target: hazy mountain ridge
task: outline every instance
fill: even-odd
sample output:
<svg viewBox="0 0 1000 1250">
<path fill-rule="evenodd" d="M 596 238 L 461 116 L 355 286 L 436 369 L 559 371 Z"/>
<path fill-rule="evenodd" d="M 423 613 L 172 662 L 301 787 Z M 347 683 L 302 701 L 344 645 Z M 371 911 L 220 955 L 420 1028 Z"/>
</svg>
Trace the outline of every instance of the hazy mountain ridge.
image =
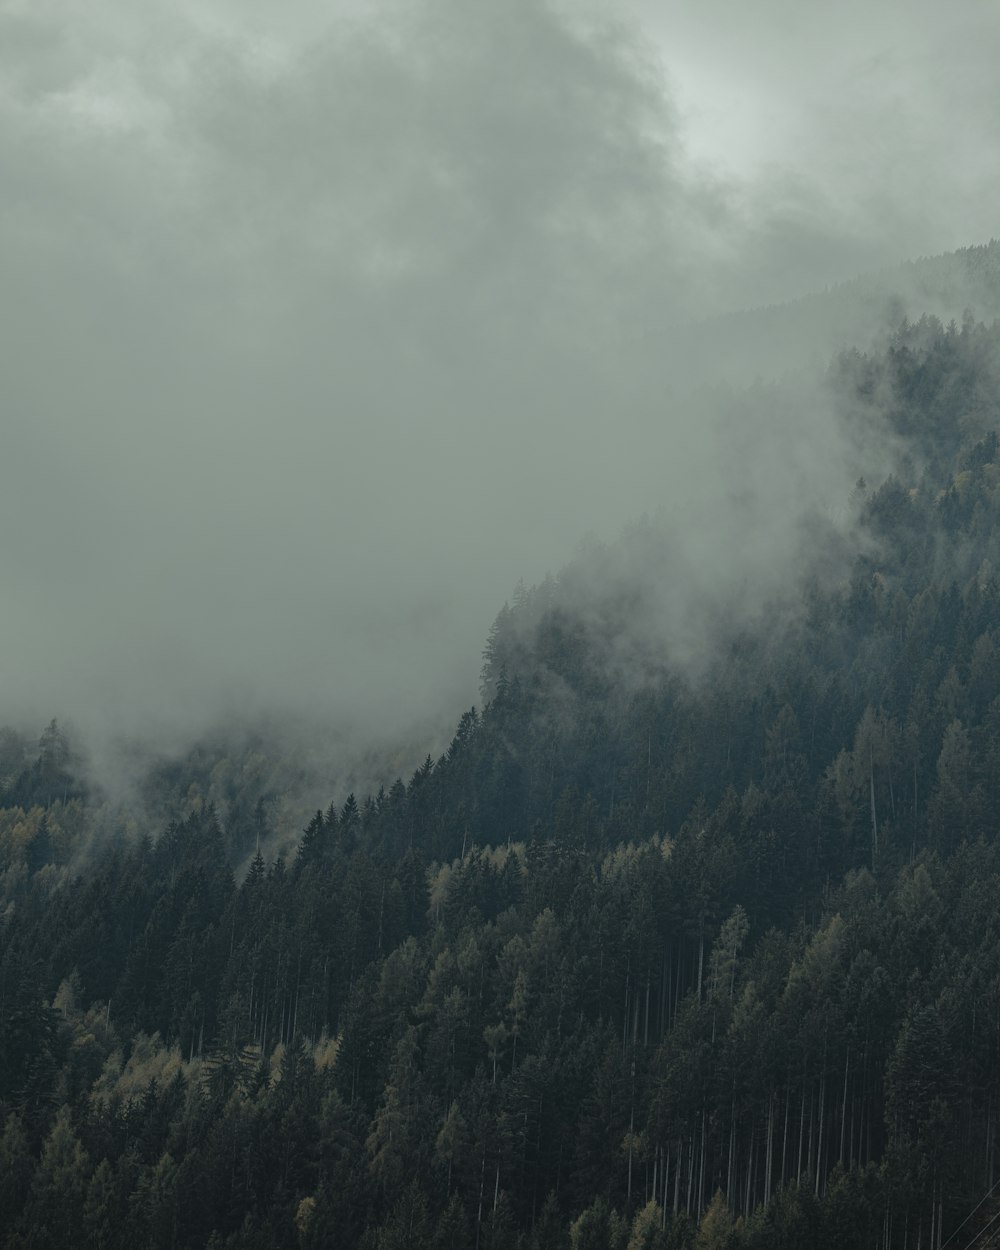
<svg viewBox="0 0 1000 1250">
<path fill-rule="evenodd" d="M 677 332 L 685 351 L 694 351 L 701 362 L 718 361 L 726 378 L 735 383 L 774 376 L 818 362 L 825 363 L 833 352 L 849 348 L 864 350 L 884 343 L 901 320 L 933 316 L 945 324 L 969 314 L 974 320 L 988 323 L 1000 316 L 1000 242 L 995 240 L 865 274 L 793 300 L 716 316 Z"/>
</svg>

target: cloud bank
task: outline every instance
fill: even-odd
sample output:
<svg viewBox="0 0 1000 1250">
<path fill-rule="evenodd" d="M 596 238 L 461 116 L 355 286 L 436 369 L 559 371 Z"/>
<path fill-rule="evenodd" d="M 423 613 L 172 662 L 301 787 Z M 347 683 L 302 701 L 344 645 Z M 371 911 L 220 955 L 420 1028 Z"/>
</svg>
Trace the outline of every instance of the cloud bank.
<svg viewBox="0 0 1000 1250">
<path fill-rule="evenodd" d="M 878 144 L 859 136 L 857 177 L 846 179 L 846 138 L 863 119 L 819 132 L 815 161 L 799 164 L 762 146 L 758 174 L 737 176 L 693 145 L 695 109 L 676 87 L 697 77 L 697 32 L 678 40 L 692 58 L 672 71 L 663 30 L 595 8 L 568 10 L 536 0 L 434 0 L 339 9 L 303 4 L 277 20 L 262 6 L 133 6 L 102 0 L 83 11 L 54 1 L 0 6 L 0 377 L 0 571 L 4 587 L 0 721 L 65 715 L 123 730 L 199 729 L 225 715 L 295 714 L 371 734 L 471 703 L 487 626 L 510 587 L 561 565 L 588 529 L 608 536 L 640 512 L 667 508 L 701 582 L 781 566 L 800 508 L 843 494 L 853 463 L 821 403 L 763 416 L 760 428 L 733 430 L 726 397 L 711 399 L 672 347 L 676 327 L 706 314 L 807 289 L 833 272 L 895 257 L 886 247 L 933 234 L 934 198 L 910 205 L 912 182 L 879 175 Z M 986 174 L 959 161 L 940 118 L 932 135 L 947 175 L 981 191 Z M 900 117 L 915 86 L 910 63 L 898 76 Z"/>
</svg>

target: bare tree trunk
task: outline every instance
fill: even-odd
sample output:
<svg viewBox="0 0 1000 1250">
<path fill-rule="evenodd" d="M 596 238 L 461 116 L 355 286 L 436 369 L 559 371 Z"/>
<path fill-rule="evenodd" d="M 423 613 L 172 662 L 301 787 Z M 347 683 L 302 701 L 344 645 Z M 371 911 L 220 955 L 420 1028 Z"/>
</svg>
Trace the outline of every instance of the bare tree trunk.
<svg viewBox="0 0 1000 1250">
<path fill-rule="evenodd" d="M 293 1044 L 297 1033 L 297 1023 L 300 989 L 301 959 L 300 954 L 298 963 L 293 1014 L 292 1012 L 291 1035 L 291 1040 Z"/>
<path fill-rule="evenodd" d="M 784 1187 L 786 1176 L 786 1157 L 788 1138 L 789 1106 L 790 1100 L 790 1090 L 786 1084 L 786 1090 L 784 1112 L 784 1121 L 780 1183 L 780 1187 Z"/>
<path fill-rule="evenodd" d="M 749 1141 L 749 1155 L 747 1171 L 747 1178 L 745 1195 L 744 1212 L 746 1218 L 749 1218 L 751 1211 L 751 1204 L 754 1158 L 754 1136 L 755 1126 L 752 1120 L 751 1125 Z"/>
<path fill-rule="evenodd" d="M 632 1179 L 633 1142 L 634 1120 L 634 1105 L 630 1115 L 628 1163 L 627 1202 L 631 1205 Z"/>
<path fill-rule="evenodd" d="M 878 850 L 878 835 L 874 781 L 873 748 L 871 742 L 869 748 L 870 778 L 870 792 L 872 835 L 872 867 L 874 872 L 877 864 Z"/>
<path fill-rule="evenodd" d="M 669 1021 L 669 947 L 664 950 L 663 965 L 661 975 L 660 1003 L 659 1016 L 659 1031 L 661 1037 L 665 1034 Z"/>
<path fill-rule="evenodd" d="M 802 1170 L 803 1146 L 803 1137 L 805 1118 L 805 1084 L 803 1084 L 801 1099 L 797 1165 L 796 1178 L 797 1182 L 801 1182 Z"/>
<path fill-rule="evenodd" d="M 627 1048 L 627 1041 L 630 999 L 630 970 L 627 969 L 624 1000 L 623 1017 L 622 1054 L 624 1060 Z"/>
<path fill-rule="evenodd" d="M 731 1209 L 733 1204 L 733 1192 L 732 1185 L 735 1139 L 735 1098 L 731 1104 L 731 1114 L 727 1170 L 726 1193 L 727 1202 Z"/>
<path fill-rule="evenodd" d="M 476 1228 L 476 1240 L 475 1245 L 478 1250 L 480 1243 L 484 1193 L 486 1153 L 486 1144 L 484 1139 L 483 1153 L 481 1164 L 481 1174 L 479 1192 Z"/>
<path fill-rule="evenodd" d="M 681 1175 L 683 1165 L 684 1147 L 683 1138 L 678 1138 L 678 1159 L 675 1173 L 673 1203 L 673 1213 L 676 1218 L 679 1211 L 679 1198 Z"/>
<path fill-rule="evenodd" d="M 826 1078 L 825 1072 L 821 1079 L 819 1097 L 820 1101 L 816 1168 L 815 1195 L 818 1199 L 820 1192 L 820 1181 L 822 1170 L 822 1164 L 824 1137 L 825 1099 L 825 1088 Z"/>
<path fill-rule="evenodd" d="M 654 1165 L 652 1181 L 652 1189 L 653 1199 L 655 1202 L 658 1192 L 658 1183 L 659 1175 L 660 1147 L 657 1143 L 654 1154 Z"/>
<path fill-rule="evenodd" d="M 665 1161 L 663 1170 L 661 1212 L 661 1230 L 665 1230 L 666 1226 L 666 1215 L 668 1199 L 667 1197 L 671 1159 L 669 1143 L 667 1143 Z"/>
<path fill-rule="evenodd" d="M 844 1161 L 845 1141 L 846 1117 L 850 1054 L 850 1053 L 849 1046 L 846 1054 L 841 1116 L 841 1127 L 839 1157 L 839 1161 L 842 1166 Z"/>
<path fill-rule="evenodd" d="M 676 1018 L 677 1011 L 681 996 L 682 984 L 682 972 L 684 957 L 684 941 L 683 936 L 680 938 L 677 955 L 677 968 L 675 982 L 675 987 L 673 997 L 672 1018 Z"/>
</svg>

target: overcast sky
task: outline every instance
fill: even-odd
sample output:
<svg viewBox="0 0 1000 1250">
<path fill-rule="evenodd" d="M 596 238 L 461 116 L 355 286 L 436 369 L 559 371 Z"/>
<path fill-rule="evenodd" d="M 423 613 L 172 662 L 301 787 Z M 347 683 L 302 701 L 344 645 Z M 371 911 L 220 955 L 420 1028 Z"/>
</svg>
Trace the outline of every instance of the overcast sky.
<svg viewBox="0 0 1000 1250">
<path fill-rule="evenodd" d="M 519 576 L 530 582 L 562 565 L 588 530 L 609 538 L 645 510 L 725 512 L 730 480 L 718 467 L 720 431 L 686 405 L 669 358 L 670 327 L 697 315 L 795 296 L 874 267 L 990 239 L 1000 198 L 1000 13 L 994 3 L 841 3 L 543 3 L 539 0 L 407 0 L 398 4 L 318 2 L 0 0 L 0 628 L 0 722 L 66 716 L 122 727 L 178 722 L 196 730 L 222 713 L 288 709 L 373 729 L 462 708 L 475 697 L 480 651 L 490 622 Z M 711 533 L 695 553 L 728 577 L 735 557 Z"/>
</svg>

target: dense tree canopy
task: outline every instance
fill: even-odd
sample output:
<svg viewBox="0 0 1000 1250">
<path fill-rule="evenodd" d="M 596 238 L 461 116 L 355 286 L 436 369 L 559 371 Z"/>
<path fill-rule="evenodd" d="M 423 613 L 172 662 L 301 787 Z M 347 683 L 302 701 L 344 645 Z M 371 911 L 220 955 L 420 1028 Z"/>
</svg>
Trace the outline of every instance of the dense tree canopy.
<svg viewBox="0 0 1000 1250">
<path fill-rule="evenodd" d="M 375 794 L 341 795 L 308 821 L 293 855 L 276 855 L 268 839 L 268 796 L 253 752 L 222 762 L 195 753 L 147 782 L 172 814 L 156 828 L 112 824 L 54 720 L 36 747 L 11 729 L 0 733 L 0 1246 L 485 1248 L 861 1247 L 939 1244 L 998 1180 L 1000 1109 L 1000 425 L 1000 328 L 903 325 L 879 353 L 842 355 L 827 382 L 853 420 L 901 449 L 893 475 L 857 486 L 843 572 L 806 578 L 765 622 L 726 622 L 700 671 L 682 670 L 635 639 L 644 588 L 584 575 L 583 565 L 519 594 L 498 616 L 484 652 L 483 706 L 463 713 L 447 751 Z M 652 522 L 592 558 L 605 563 L 660 541 Z M 220 813 L 195 785 L 211 770 L 227 799 Z"/>
</svg>

